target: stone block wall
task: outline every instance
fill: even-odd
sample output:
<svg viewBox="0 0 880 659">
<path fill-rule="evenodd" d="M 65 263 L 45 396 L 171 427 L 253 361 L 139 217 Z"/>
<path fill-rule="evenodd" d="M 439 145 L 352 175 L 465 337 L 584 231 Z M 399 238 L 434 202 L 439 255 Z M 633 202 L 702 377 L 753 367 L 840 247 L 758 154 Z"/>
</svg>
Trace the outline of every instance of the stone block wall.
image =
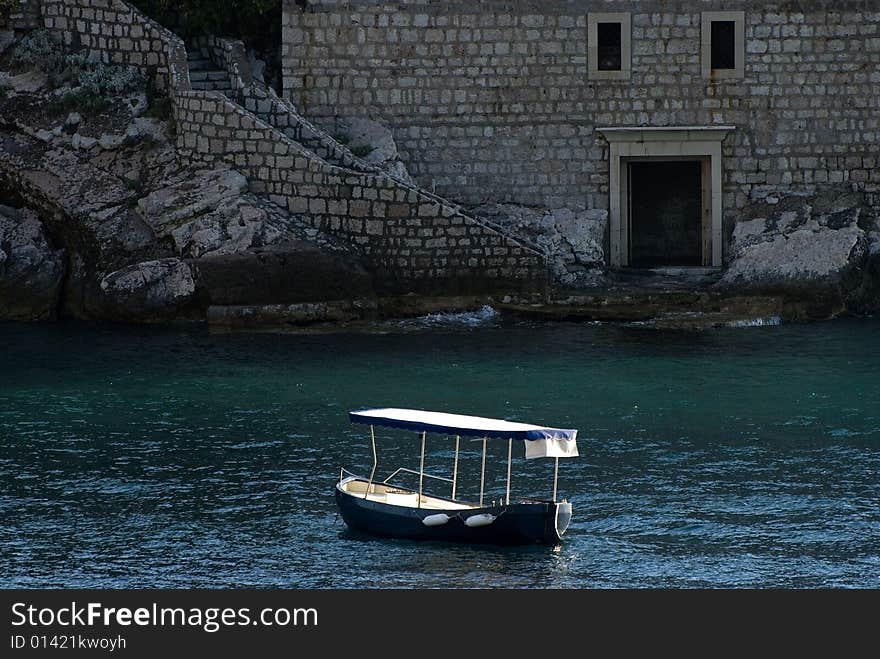
<svg viewBox="0 0 880 659">
<path fill-rule="evenodd" d="M 354 156 L 348 148 L 338 142 L 328 133 L 318 128 L 298 113 L 292 103 L 280 97 L 268 86 L 255 80 L 248 60 L 243 42 L 212 36 L 197 39 L 194 45 L 208 53 L 214 65 L 226 71 L 235 94 L 234 100 L 261 119 L 327 162 L 342 167 L 367 172 L 377 172 L 377 168 Z"/>
<path fill-rule="evenodd" d="M 782 192 L 810 192 L 828 183 L 863 191 L 880 209 L 880 4 L 872 0 L 737 0 L 443 0 L 284 0 L 284 95 L 319 126 L 331 126 L 335 117 L 368 116 L 390 126 L 408 169 L 421 185 L 474 204 L 490 200 L 533 206 L 608 209 L 609 183 L 608 145 L 595 129 L 610 126 L 734 125 L 737 129 L 724 142 L 724 204 L 726 233 L 745 204 Z M 701 11 L 745 11 L 745 67 L 742 79 L 705 79 L 701 69 Z M 630 12 L 633 68 L 628 80 L 593 80 L 589 77 L 587 16 L 591 12 Z"/>
<path fill-rule="evenodd" d="M 186 157 L 210 166 L 225 162 L 246 174 L 254 191 L 265 195 L 291 212 L 303 215 L 318 228 L 356 244 L 366 258 L 382 292 L 391 293 L 415 292 L 444 293 L 509 290 L 543 292 L 547 282 L 547 272 L 542 256 L 416 188 L 407 187 L 385 175 L 365 173 L 337 167 L 321 159 L 245 109 L 216 93 L 190 91 L 177 95 L 179 147 Z"/>
<path fill-rule="evenodd" d="M 41 0 L 44 26 L 58 35 L 68 47 L 83 50 L 106 63 L 136 67 L 152 80 L 157 90 L 167 93 L 175 89 L 189 89 L 189 82 L 185 48 L 182 40 L 121 0 Z"/>
<path fill-rule="evenodd" d="M 352 154 L 348 148 L 338 142 L 329 134 L 315 126 L 299 114 L 290 102 L 278 97 L 272 90 L 263 85 L 252 85 L 243 89 L 241 101 L 242 105 L 291 139 L 302 145 L 322 159 L 337 166 L 358 171 L 374 173 L 379 171 L 377 167 L 370 165 Z"/>
<path fill-rule="evenodd" d="M 220 69 L 226 71 L 229 76 L 234 92 L 238 93 L 253 82 L 253 78 L 243 42 L 209 35 L 195 38 L 191 45 L 207 54 L 214 65 Z"/>
<path fill-rule="evenodd" d="M 6 26 L 18 32 L 26 32 L 40 27 L 42 23 L 40 11 L 41 0 L 19 0 L 17 8 L 10 12 Z"/>
</svg>

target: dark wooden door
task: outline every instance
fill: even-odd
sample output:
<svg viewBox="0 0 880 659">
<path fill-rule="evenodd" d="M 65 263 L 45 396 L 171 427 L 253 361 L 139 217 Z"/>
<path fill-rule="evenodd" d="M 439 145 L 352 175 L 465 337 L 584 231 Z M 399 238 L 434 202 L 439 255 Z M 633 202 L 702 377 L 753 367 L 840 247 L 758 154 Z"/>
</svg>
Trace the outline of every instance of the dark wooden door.
<svg viewBox="0 0 880 659">
<path fill-rule="evenodd" d="M 630 266 L 641 268 L 702 265 L 702 200 L 701 163 L 697 161 L 670 161 L 666 162 L 630 162 L 629 167 L 629 202 L 630 224 L 629 230 Z"/>
</svg>

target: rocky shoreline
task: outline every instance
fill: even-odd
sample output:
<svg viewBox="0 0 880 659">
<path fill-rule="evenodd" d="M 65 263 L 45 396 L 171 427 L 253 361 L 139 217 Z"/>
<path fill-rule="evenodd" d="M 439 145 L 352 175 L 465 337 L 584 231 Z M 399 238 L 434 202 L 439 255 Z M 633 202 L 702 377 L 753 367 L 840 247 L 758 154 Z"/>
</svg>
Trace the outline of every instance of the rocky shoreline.
<svg viewBox="0 0 880 659">
<path fill-rule="evenodd" d="M 173 139 L 173 118 L 163 115 L 163 98 L 150 98 L 145 80 L 121 92 L 110 90 L 95 111 L 71 106 L 80 91 L 37 68 L 17 69 L 14 51 L 3 60 L 12 71 L 3 75 L 0 103 L 0 290 L 0 319 L 49 320 L 60 318 L 138 322 L 205 321 L 208 305 L 258 303 L 274 300 L 280 290 L 293 301 L 318 301 L 370 294 L 369 280 L 353 248 L 320 232 L 263 197 L 250 193 L 246 177 L 232 169 L 206 170 L 188 165 L 178 156 Z M 125 76 L 112 67 L 101 67 L 100 76 Z"/>
<path fill-rule="evenodd" d="M 56 46 L 39 36 L 7 45 L 0 61 L 0 319 L 43 321 L 62 318 L 143 323 L 201 322 L 228 328 L 295 328 L 475 309 L 487 304 L 507 314 L 527 318 L 640 322 L 659 327 L 728 325 L 756 318 L 796 320 L 874 313 L 880 306 L 880 220 L 862 196 L 840 185 L 817 193 L 765 198 L 750 205 L 729 227 L 727 267 L 700 277 L 652 273 L 612 272 L 605 266 L 608 224 L 605 210 L 535 209 L 500 204 L 484 205 L 471 212 L 502 232 L 543 254 L 553 283 L 547 294 L 513 295 L 388 296 L 379 291 L 360 251 L 253 191 L 245 175 L 232 168 L 206 169 L 188 164 L 177 152 L 167 100 L 150 92 L 148 84 L 132 70 L 95 64 L 50 49 Z M 344 127 L 358 139 L 382 143 L 372 156 L 389 163 L 397 177 L 408 178 L 389 133 L 366 122 Z"/>
</svg>

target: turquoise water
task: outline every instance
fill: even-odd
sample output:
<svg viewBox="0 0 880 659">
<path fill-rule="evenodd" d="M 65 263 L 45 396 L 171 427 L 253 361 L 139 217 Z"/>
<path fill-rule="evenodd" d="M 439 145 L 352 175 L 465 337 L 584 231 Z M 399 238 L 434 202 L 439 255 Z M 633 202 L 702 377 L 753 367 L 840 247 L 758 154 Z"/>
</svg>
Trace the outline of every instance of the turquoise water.
<svg viewBox="0 0 880 659">
<path fill-rule="evenodd" d="M 7 587 L 691 587 L 879 587 L 880 575 L 880 320 L 864 320 L 692 332 L 587 324 L 513 324 L 487 313 L 378 326 L 370 332 L 308 335 L 212 334 L 201 328 L 171 329 L 76 325 L 0 324 L 0 586 Z M 367 473 L 370 462 L 367 428 L 348 425 L 346 410 L 371 406 L 400 406 L 477 414 L 579 429 L 580 458 L 561 463 L 559 490 L 575 504 L 572 525 L 560 548 L 492 548 L 368 539 L 348 532 L 336 514 L 332 491 L 340 466 Z M 381 431 L 379 473 L 418 465 L 418 442 L 407 432 Z M 514 461 L 513 494 L 547 496 L 552 486 L 552 462 L 523 460 L 520 447 Z M 429 437 L 427 470 L 448 476 L 452 466 L 452 442 Z M 460 493 L 477 496 L 479 445 L 469 443 L 463 456 Z M 490 498 L 503 492 L 507 443 L 501 441 L 489 450 Z"/>
</svg>

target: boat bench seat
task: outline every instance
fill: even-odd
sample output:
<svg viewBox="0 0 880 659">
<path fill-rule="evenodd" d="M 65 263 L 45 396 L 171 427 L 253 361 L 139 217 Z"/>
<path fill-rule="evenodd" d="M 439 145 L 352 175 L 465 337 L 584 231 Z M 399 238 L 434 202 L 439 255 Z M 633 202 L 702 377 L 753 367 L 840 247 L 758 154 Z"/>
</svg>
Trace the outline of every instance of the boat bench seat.
<svg viewBox="0 0 880 659">
<path fill-rule="evenodd" d="M 417 504 L 418 494 L 414 493 L 401 493 L 388 491 L 385 496 L 385 499 L 387 503 L 395 505 L 410 506 L 414 506 Z"/>
</svg>

